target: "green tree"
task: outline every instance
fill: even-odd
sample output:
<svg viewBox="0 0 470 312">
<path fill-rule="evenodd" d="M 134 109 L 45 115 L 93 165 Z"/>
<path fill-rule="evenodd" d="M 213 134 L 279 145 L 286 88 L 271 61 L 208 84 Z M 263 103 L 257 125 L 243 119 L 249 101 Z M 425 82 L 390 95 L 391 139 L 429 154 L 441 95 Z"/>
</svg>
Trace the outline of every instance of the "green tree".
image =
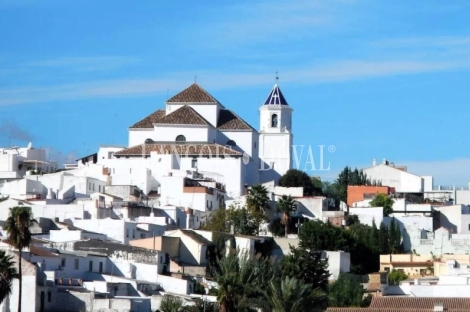
<svg viewBox="0 0 470 312">
<path fill-rule="evenodd" d="M 329 305 L 333 307 L 359 307 L 363 306 L 363 299 L 365 290 L 358 278 L 352 275 L 345 273 L 341 273 L 338 279 L 330 286 L 329 293 Z"/>
<path fill-rule="evenodd" d="M 408 277 L 404 272 L 398 271 L 394 269 L 389 273 L 388 277 L 389 285 L 399 285 L 400 282 L 407 279 Z"/>
<path fill-rule="evenodd" d="M 328 263 L 327 259 L 321 259 L 321 252 L 310 251 L 301 247 L 297 248 L 290 245 L 290 254 L 282 258 L 280 262 L 280 272 L 283 277 L 288 277 L 295 278 L 302 281 L 306 284 L 311 285 L 313 289 L 319 289 L 327 292 L 328 281 L 330 274 L 328 270 Z"/>
<path fill-rule="evenodd" d="M 291 218 L 291 213 L 295 212 L 296 210 L 296 204 L 295 200 L 292 196 L 282 195 L 282 197 L 278 199 L 276 208 L 277 212 L 278 212 L 282 213 L 281 220 L 281 224 L 283 224 L 285 228 L 285 236 L 287 237 L 288 233 L 288 229 Z"/>
<path fill-rule="evenodd" d="M 12 255 L 7 255 L 4 250 L 0 250 L 0 304 L 8 296 L 11 294 L 12 289 L 12 285 L 13 279 L 20 277 L 14 263 Z"/>
<path fill-rule="evenodd" d="M 221 312 L 231 312 L 249 308 L 257 305 L 259 298 L 262 298 L 265 294 L 260 285 L 268 285 L 269 281 L 274 277 L 275 268 L 273 259 L 264 258 L 259 256 L 250 257 L 246 254 L 239 255 L 235 253 L 230 253 L 229 255 L 220 259 L 217 268 L 212 271 L 214 281 L 218 284 L 217 295 L 217 299 Z"/>
<path fill-rule="evenodd" d="M 266 296 L 271 306 L 272 312 L 310 311 L 312 311 L 312 307 L 318 306 L 324 296 L 324 293 L 318 290 L 313 290 L 311 285 L 304 283 L 300 280 L 286 276 L 281 279 L 273 279 L 269 282 L 267 294 Z"/>
<path fill-rule="evenodd" d="M 304 196 L 310 196 L 314 195 L 315 188 L 312 181 L 311 177 L 304 172 L 300 170 L 294 169 L 290 169 L 280 178 L 278 182 L 279 186 L 288 187 L 303 187 L 303 192 Z"/>
<path fill-rule="evenodd" d="M 359 224 L 360 222 L 360 221 L 357 215 L 351 214 L 349 214 L 345 216 L 346 218 L 346 224 L 349 226 L 351 226 L 355 224 Z"/>
<path fill-rule="evenodd" d="M 257 228 L 256 234 L 260 233 L 259 232 L 259 227 L 262 222 L 266 222 L 269 220 L 268 217 L 267 212 L 269 209 L 269 201 L 268 192 L 265 186 L 259 184 L 252 186 L 249 190 L 248 195 L 246 199 L 247 203 L 247 208 L 254 220 Z"/>
<path fill-rule="evenodd" d="M 375 253 L 380 254 L 379 237 L 379 232 L 376 225 L 375 220 L 373 220 L 372 223 L 371 232 L 369 238 L 369 245 L 371 248 Z"/>
<path fill-rule="evenodd" d="M 339 200 L 345 202 L 347 201 L 347 187 L 349 186 L 368 185 L 372 184 L 370 180 L 367 176 L 363 171 L 356 168 L 353 170 L 349 167 L 345 167 L 342 172 L 340 172 L 335 182 L 337 194 Z"/>
<path fill-rule="evenodd" d="M 226 212 L 228 211 L 224 208 L 220 208 L 211 214 L 211 217 L 201 228 L 205 230 L 223 232 L 229 232 L 229 230 L 227 227 Z"/>
<path fill-rule="evenodd" d="M 389 238 L 389 234 L 387 229 L 383 222 L 380 224 L 379 231 L 379 248 L 380 254 L 389 254 L 390 252 Z"/>
<path fill-rule="evenodd" d="M 395 218 L 392 218 L 391 222 L 389 226 L 389 250 L 391 254 L 401 253 L 401 233 L 399 225 Z"/>
<path fill-rule="evenodd" d="M 158 309 L 162 312 L 182 312 L 184 308 L 184 303 L 182 299 L 178 297 L 170 295 L 165 295 L 162 299 L 160 305 L 160 309 Z"/>
<path fill-rule="evenodd" d="M 394 201 L 386 194 L 377 194 L 370 203 L 371 208 L 372 207 L 383 207 L 383 212 L 384 216 L 389 216 L 392 212 L 393 214 L 393 208 Z"/>
<path fill-rule="evenodd" d="M 22 266 L 22 250 L 30 246 L 31 240 L 31 236 L 30 227 L 32 227 L 35 221 L 33 219 L 33 215 L 30 207 L 14 207 L 10 209 L 9 217 L 6 220 L 4 229 L 7 231 L 7 239 L 9 244 L 19 250 L 19 267 L 18 271 L 19 285 L 18 312 L 21 312 L 22 288 L 22 276 L 21 272 Z"/>
<path fill-rule="evenodd" d="M 244 207 L 238 208 L 230 207 L 226 213 L 226 220 L 228 224 L 234 227 L 234 234 L 247 235 L 256 235 L 260 225 L 257 225 L 256 221 L 250 211 Z"/>
<path fill-rule="evenodd" d="M 300 246 L 307 249 L 315 251 L 320 250 L 338 250 L 349 251 L 350 242 L 349 237 L 342 228 L 332 226 L 332 224 L 314 220 L 303 223 L 300 229 L 299 234 Z"/>
</svg>

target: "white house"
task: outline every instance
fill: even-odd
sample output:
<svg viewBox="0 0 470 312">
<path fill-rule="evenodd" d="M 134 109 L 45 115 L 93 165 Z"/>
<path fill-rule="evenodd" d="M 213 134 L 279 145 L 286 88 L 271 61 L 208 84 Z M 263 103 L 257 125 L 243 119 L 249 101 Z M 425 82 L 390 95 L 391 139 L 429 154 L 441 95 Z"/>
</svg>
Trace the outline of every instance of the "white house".
<svg viewBox="0 0 470 312">
<path fill-rule="evenodd" d="M 0 182 L 9 181 L 23 178 L 28 172 L 31 173 L 45 172 L 47 173 L 54 172 L 58 169 L 57 162 L 49 159 L 45 149 L 34 148 L 30 142 L 27 147 L 22 147 L 0 148 Z"/>
<path fill-rule="evenodd" d="M 378 164 L 374 159 L 371 167 L 364 168 L 363 171 L 370 180 L 379 182 L 383 185 L 395 188 L 396 193 L 423 193 L 425 186 L 425 178 L 407 172 L 407 167 L 403 166 L 397 166 L 393 163 L 383 159 L 382 163 Z"/>
</svg>

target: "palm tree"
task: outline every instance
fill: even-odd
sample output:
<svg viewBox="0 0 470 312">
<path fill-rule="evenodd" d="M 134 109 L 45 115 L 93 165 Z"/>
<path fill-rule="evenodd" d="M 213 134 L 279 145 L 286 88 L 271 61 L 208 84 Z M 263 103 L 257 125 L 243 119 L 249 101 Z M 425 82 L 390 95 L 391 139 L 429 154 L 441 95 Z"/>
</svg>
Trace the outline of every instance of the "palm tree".
<svg viewBox="0 0 470 312">
<path fill-rule="evenodd" d="M 256 185 L 253 185 L 249 190 L 247 198 L 247 206 L 257 211 L 265 212 L 269 209 L 269 205 L 268 204 L 269 200 L 268 193 L 266 187 L 260 184 Z"/>
<path fill-rule="evenodd" d="M 246 253 L 236 254 L 230 254 L 220 260 L 217 270 L 214 270 L 213 277 L 218 286 L 217 291 L 217 299 L 221 312 L 231 312 L 243 310 L 249 310 L 248 307 L 252 307 L 258 304 L 257 299 L 263 296 L 262 285 L 267 285 L 273 277 L 275 272 L 272 259 L 264 258 L 259 256 L 249 257 Z"/>
<path fill-rule="evenodd" d="M 269 221 L 266 213 L 269 208 L 269 201 L 268 192 L 265 186 L 259 184 L 257 185 L 253 185 L 249 190 L 247 197 L 247 207 L 251 212 L 256 224 L 257 232 L 259 232 L 259 228 L 262 221 Z"/>
<path fill-rule="evenodd" d="M 6 221 L 4 229 L 8 232 L 7 239 L 10 245 L 18 249 L 19 251 L 19 260 L 18 262 L 19 266 L 18 273 L 19 283 L 18 312 L 21 312 L 22 288 L 22 250 L 30 245 L 31 241 L 31 236 L 30 227 L 32 227 L 35 222 L 33 219 L 33 215 L 30 207 L 20 207 L 16 207 L 10 208 L 9 216 Z"/>
<path fill-rule="evenodd" d="M 160 304 L 160 309 L 158 309 L 162 312 L 179 312 L 183 310 L 184 303 L 182 299 L 178 297 L 169 295 L 165 295 L 162 300 Z"/>
<path fill-rule="evenodd" d="M 280 281 L 275 279 L 271 280 L 268 284 L 268 288 L 266 296 L 271 306 L 272 312 L 308 311 L 312 311 L 313 306 L 324 296 L 322 292 L 318 290 L 312 290 L 312 286 L 309 284 L 305 284 L 301 281 L 287 276 Z"/>
<path fill-rule="evenodd" d="M 13 256 L 7 255 L 4 250 L 0 250 L 0 304 L 8 296 L 11 294 L 12 289 L 12 285 L 13 279 L 18 278 L 18 272 L 16 268 L 15 264 L 13 260 Z"/>
<path fill-rule="evenodd" d="M 288 231 L 288 227 L 291 217 L 291 213 L 295 211 L 296 211 L 296 204 L 295 200 L 292 196 L 282 195 L 282 197 L 278 199 L 278 200 L 276 208 L 277 212 L 278 212 L 282 213 L 281 222 L 285 227 L 285 235 L 287 238 Z"/>
</svg>

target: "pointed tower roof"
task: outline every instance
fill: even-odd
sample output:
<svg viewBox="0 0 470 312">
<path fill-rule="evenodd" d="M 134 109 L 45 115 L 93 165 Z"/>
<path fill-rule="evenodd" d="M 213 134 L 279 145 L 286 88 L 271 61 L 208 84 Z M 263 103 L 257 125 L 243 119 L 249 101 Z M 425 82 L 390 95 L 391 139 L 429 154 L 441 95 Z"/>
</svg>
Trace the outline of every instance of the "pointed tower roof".
<svg viewBox="0 0 470 312">
<path fill-rule="evenodd" d="M 271 91 L 264 104 L 265 105 L 288 105 L 287 101 L 285 99 L 277 83 L 276 83 Z"/>
<path fill-rule="evenodd" d="M 195 83 L 190 86 L 169 99 L 168 98 L 167 103 L 220 103 L 205 90 L 196 83 Z"/>
</svg>

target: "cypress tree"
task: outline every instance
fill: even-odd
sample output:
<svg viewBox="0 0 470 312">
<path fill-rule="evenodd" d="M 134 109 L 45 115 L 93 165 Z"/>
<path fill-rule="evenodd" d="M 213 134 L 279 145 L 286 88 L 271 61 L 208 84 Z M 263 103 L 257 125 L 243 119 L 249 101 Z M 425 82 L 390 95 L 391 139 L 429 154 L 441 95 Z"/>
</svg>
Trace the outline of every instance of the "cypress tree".
<svg viewBox="0 0 470 312">
<path fill-rule="evenodd" d="M 383 222 L 380 224 L 379 231 L 379 244 L 380 254 L 388 254 L 390 253 L 389 242 L 389 238 L 388 231 L 386 227 Z"/>
<path fill-rule="evenodd" d="M 379 238 L 379 234 L 375 221 L 373 219 L 372 226 L 370 233 L 370 237 L 369 242 L 371 248 L 374 252 L 375 253 L 380 253 Z"/>
</svg>

